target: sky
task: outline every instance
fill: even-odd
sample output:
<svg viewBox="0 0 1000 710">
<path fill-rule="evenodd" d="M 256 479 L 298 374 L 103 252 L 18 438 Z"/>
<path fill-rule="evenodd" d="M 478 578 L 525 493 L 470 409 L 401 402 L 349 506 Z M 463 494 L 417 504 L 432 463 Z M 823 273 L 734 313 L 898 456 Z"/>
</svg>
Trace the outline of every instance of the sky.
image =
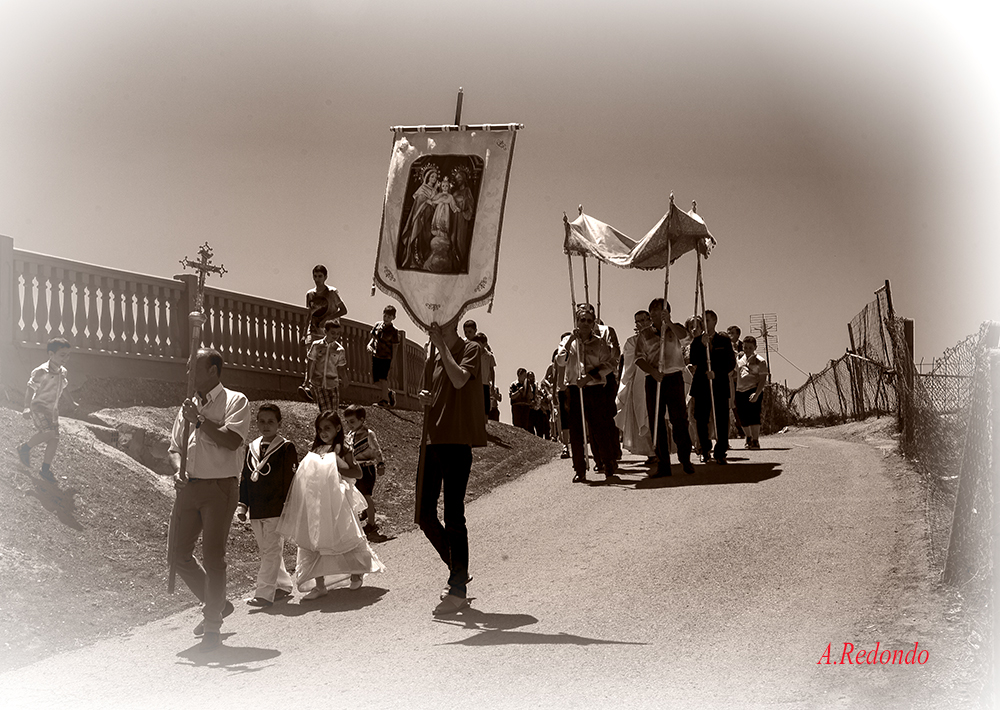
<svg viewBox="0 0 1000 710">
<path fill-rule="evenodd" d="M 995 46 L 1000 12 L 986 3 L 933 1 L 811 2 L 708 0 L 697 2 L 422 2 L 177 0 L 173 2 L 7 0 L 0 10 L 0 229 L 18 248 L 162 277 L 181 272 L 179 261 L 208 240 L 229 272 L 212 286 L 291 303 L 302 303 L 314 263 L 326 264 L 354 319 L 374 324 L 390 299 L 370 291 L 394 125 L 451 123 L 459 86 L 464 88 L 463 123 L 521 123 L 512 164 L 494 306 L 470 311 L 496 352 L 501 390 L 521 365 L 541 375 L 572 314 L 561 217 L 586 212 L 638 240 L 665 214 L 670 192 L 685 211 L 693 201 L 719 244 L 703 268 L 707 306 L 748 332 L 751 314 L 776 313 L 780 353 L 771 357 L 773 378 L 795 388 L 846 350 L 847 324 L 888 278 L 897 313 L 915 320 L 915 361 L 928 361 L 1000 314 L 995 208 L 1000 189 L 1000 50 Z M 602 316 L 624 339 L 632 332 L 632 313 L 663 292 L 663 273 L 603 268 Z M 669 298 L 676 319 L 692 313 L 696 264 L 691 253 L 670 268 Z M 402 313 L 396 323 L 420 343 L 425 339 Z M 582 270 L 576 262 L 577 296 L 582 293 Z"/>
</svg>

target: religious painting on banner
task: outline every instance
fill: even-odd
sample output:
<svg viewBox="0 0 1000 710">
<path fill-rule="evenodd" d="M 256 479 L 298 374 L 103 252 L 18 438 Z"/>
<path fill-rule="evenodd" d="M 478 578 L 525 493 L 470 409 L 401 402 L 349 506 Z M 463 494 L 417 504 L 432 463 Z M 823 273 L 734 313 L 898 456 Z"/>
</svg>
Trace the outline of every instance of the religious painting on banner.
<svg viewBox="0 0 1000 710">
<path fill-rule="evenodd" d="M 396 129 L 389 171 L 374 279 L 379 289 L 397 298 L 414 322 L 426 331 L 434 321 L 443 325 L 461 317 L 468 309 L 492 300 L 494 294 L 504 207 L 517 125 L 461 129 Z"/>
</svg>

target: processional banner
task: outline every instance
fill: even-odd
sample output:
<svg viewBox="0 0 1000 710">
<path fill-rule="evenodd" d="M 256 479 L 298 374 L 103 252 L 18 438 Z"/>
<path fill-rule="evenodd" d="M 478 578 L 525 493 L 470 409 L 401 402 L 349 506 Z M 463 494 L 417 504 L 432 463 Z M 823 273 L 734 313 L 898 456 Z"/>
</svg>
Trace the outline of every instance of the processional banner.
<svg viewBox="0 0 1000 710">
<path fill-rule="evenodd" d="M 639 241 L 635 241 L 613 227 L 583 213 L 577 219 L 567 223 L 564 249 L 565 253 L 596 257 L 602 261 L 624 268 L 636 268 L 648 270 L 665 268 L 668 257 L 671 264 L 684 254 L 697 248 L 703 256 L 708 256 L 716 241 L 699 215 L 693 210 L 686 213 L 676 208 L 671 201 L 668 211 L 650 231 Z"/>
<path fill-rule="evenodd" d="M 395 128 L 374 277 L 376 287 L 399 301 L 413 321 L 425 331 L 435 322 L 442 325 L 455 321 L 471 308 L 492 301 L 495 290 L 503 216 L 517 125 L 477 127 Z"/>
</svg>

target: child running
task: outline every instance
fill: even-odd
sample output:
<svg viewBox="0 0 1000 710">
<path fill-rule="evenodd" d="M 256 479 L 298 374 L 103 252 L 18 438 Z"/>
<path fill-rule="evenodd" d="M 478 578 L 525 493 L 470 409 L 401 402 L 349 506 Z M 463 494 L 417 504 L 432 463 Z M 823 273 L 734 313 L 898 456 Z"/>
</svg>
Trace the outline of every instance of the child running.
<svg viewBox="0 0 1000 710">
<path fill-rule="evenodd" d="M 48 361 L 32 370 L 25 394 L 23 416 L 33 422 L 36 432 L 31 438 L 18 447 L 19 458 L 26 467 L 30 467 L 30 453 L 32 448 L 40 444 L 46 444 L 40 474 L 45 481 L 56 482 L 51 467 L 59 442 L 59 401 L 65 397 L 72 408 L 78 407 L 68 391 L 68 381 L 65 366 L 71 352 L 71 344 L 64 338 L 52 338 L 47 345 Z"/>
<path fill-rule="evenodd" d="M 357 489 L 364 497 L 368 509 L 361 514 L 367 521 L 363 531 L 368 535 L 374 535 L 378 533 L 375 505 L 372 499 L 377 476 L 384 476 L 385 466 L 381 449 L 374 431 L 368 428 L 366 422 L 366 409 L 360 405 L 352 404 L 345 409 L 344 420 L 347 428 L 346 443 L 363 473 L 356 483 Z"/>
<path fill-rule="evenodd" d="M 384 571 L 384 566 L 369 545 L 359 525 L 357 513 L 364 509 L 364 498 L 359 494 L 350 480 L 360 477 L 361 473 L 345 443 L 341 419 L 336 411 L 323 411 L 317 418 L 315 424 L 316 436 L 312 449 L 300 463 L 285 504 L 278 527 L 278 534 L 298 545 L 295 576 L 299 591 L 308 591 L 302 600 L 315 600 L 327 594 L 327 583 L 336 584 L 350 577 L 350 589 L 362 587 L 364 574 Z"/>
<path fill-rule="evenodd" d="M 249 510 L 250 524 L 258 545 L 261 559 L 254 596 L 246 600 L 247 605 L 257 607 L 271 607 L 276 598 L 288 597 L 292 590 L 292 580 L 286 568 L 283 553 L 283 539 L 277 531 L 280 516 L 297 467 L 298 455 L 294 444 L 279 433 L 282 415 L 278 405 L 264 402 L 258 410 L 257 423 L 261 436 L 251 442 L 247 448 L 239 489 L 239 501 L 236 512 L 239 519 L 245 521 Z"/>
</svg>

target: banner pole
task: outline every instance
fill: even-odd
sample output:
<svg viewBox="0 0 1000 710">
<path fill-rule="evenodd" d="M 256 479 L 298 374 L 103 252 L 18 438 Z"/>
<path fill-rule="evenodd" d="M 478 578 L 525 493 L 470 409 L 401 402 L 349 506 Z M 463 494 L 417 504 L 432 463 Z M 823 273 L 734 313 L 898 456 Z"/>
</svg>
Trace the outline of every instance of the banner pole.
<svg viewBox="0 0 1000 710">
<path fill-rule="evenodd" d="M 456 109 L 454 125 L 461 126 L 461 120 L 463 104 L 464 92 L 463 88 L 459 87 L 457 98 L 457 102 Z"/>
<path fill-rule="evenodd" d="M 429 426 L 429 414 L 430 404 L 423 405 L 423 419 L 421 439 L 418 457 L 418 465 L 415 486 L 415 515 L 414 522 L 419 525 L 423 491 L 423 484 L 426 461 L 426 449 Z M 432 378 L 436 349 L 433 343 L 429 343 L 427 364 L 425 364 L 423 389 L 430 391 L 432 383 Z"/>
<path fill-rule="evenodd" d="M 583 266 L 584 282 L 585 298 L 585 302 L 589 304 L 591 302 L 589 296 L 589 281 L 588 274 L 587 257 L 584 253 L 582 257 Z"/>
</svg>

